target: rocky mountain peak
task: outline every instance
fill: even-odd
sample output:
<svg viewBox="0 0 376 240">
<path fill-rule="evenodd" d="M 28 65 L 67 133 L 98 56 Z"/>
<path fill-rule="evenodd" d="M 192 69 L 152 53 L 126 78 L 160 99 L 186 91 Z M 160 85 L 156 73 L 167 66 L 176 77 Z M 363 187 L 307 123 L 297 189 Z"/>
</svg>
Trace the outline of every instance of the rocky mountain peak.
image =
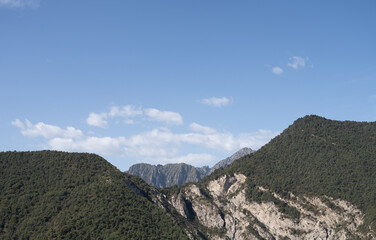
<svg viewBox="0 0 376 240">
<path fill-rule="evenodd" d="M 175 185 L 181 186 L 185 183 L 190 182 L 196 182 L 200 180 L 204 177 L 212 173 L 216 169 L 230 165 L 234 161 L 242 157 L 250 154 L 254 152 L 251 148 L 245 147 L 236 152 L 228 158 L 222 160 L 216 164 L 211 168 L 208 166 L 199 167 L 195 167 L 191 165 L 183 163 L 175 163 L 163 165 L 160 164 L 156 165 L 152 165 L 144 163 L 136 164 L 131 166 L 127 172 L 127 173 L 135 175 L 141 177 L 145 181 L 151 185 L 155 187 L 169 187 Z"/>
<path fill-rule="evenodd" d="M 215 170 L 219 168 L 224 167 L 231 164 L 231 163 L 240 158 L 250 154 L 254 152 L 251 148 L 245 147 L 234 153 L 234 154 L 227 158 L 222 160 L 213 166 L 210 170 L 208 174 L 212 173 Z"/>
</svg>

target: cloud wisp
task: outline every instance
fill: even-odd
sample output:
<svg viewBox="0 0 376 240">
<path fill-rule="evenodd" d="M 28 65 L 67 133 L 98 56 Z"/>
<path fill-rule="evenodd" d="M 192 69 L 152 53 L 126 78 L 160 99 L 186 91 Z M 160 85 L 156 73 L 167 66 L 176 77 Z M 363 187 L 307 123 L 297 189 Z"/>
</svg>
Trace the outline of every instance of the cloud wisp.
<svg viewBox="0 0 376 240">
<path fill-rule="evenodd" d="M 203 126 L 197 123 L 191 123 L 190 126 L 189 126 L 191 130 L 195 132 L 199 132 L 207 134 L 214 134 L 218 132 L 214 129 L 206 126 Z"/>
<path fill-rule="evenodd" d="M 308 61 L 308 58 L 304 58 L 299 56 L 294 56 L 289 59 L 289 63 L 286 65 L 293 68 L 293 69 L 304 68 L 306 65 L 306 61 Z"/>
<path fill-rule="evenodd" d="M 232 103 L 233 102 L 232 98 L 230 99 L 226 97 L 219 97 L 221 98 L 216 97 L 212 97 L 210 98 L 206 98 L 201 100 L 200 102 L 204 104 L 209 106 L 220 107 L 226 106 Z"/>
<path fill-rule="evenodd" d="M 25 136 L 32 137 L 38 137 L 40 136 L 45 138 L 48 139 L 59 137 L 76 139 L 77 138 L 81 138 L 83 135 L 82 131 L 70 126 L 66 127 L 66 129 L 63 129 L 57 126 L 46 124 L 42 122 L 36 123 L 38 124 L 32 124 L 27 118 L 24 123 L 18 119 L 17 119 L 11 123 L 12 125 L 20 128 L 21 129 L 21 133 Z"/>
<path fill-rule="evenodd" d="M 277 75 L 279 75 L 283 74 L 284 70 L 283 72 L 283 69 L 277 66 L 272 68 L 272 72 Z"/>
<path fill-rule="evenodd" d="M 13 8 L 38 8 L 39 6 L 40 1 L 38 0 L 0 0 L 0 7 Z"/>
<path fill-rule="evenodd" d="M 301 68 L 305 68 L 307 66 L 313 68 L 313 64 L 312 63 L 308 57 L 294 56 L 293 56 L 289 58 L 287 63 L 286 66 L 296 70 Z M 281 75 L 285 73 L 285 71 L 282 67 L 278 66 L 275 66 L 271 68 L 271 72 L 276 75 Z M 271 67 L 268 63 L 267 67 L 269 68 Z"/>
<path fill-rule="evenodd" d="M 101 127 L 104 128 L 108 126 L 108 120 L 116 118 L 122 118 L 125 124 L 135 124 L 134 118 L 143 116 L 150 120 L 164 123 L 169 124 L 179 125 L 183 124 L 183 119 L 179 113 L 175 112 L 167 111 L 163 111 L 153 108 L 142 109 L 141 107 L 137 107 L 129 105 L 126 105 L 121 107 L 117 106 L 112 107 L 109 112 L 97 113 L 93 113 L 95 112 L 90 113 L 86 120 L 87 124 L 91 126 Z"/>
<path fill-rule="evenodd" d="M 106 127 L 108 123 L 106 119 L 108 118 L 108 115 L 105 113 L 98 114 L 96 113 L 90 113 L 87 119 L 86 120 L 87 124 L 91 126 L 102 127 L 102 128 Z"/>
<path fill-rule="evenodd" d="M 174 124 L 179 125 L 183 124 L 183 120 L 180 114 L 176 112 L 165 111 L 161 111 L 157 109 L 151 108 L 144 110 L 144 114 L 150 118 L 151 119 L 155 121 L 163 122 L 169 124 Z"/>
<path fill-rule="evenodd" d="M 243 147 L 249 147 L 257 149 L 266 143 L 279 133 L 266 130 L 261 130 L 251 133 L 242 133 L 237 135 L 227 132 L 219 131 L 213 128 L 201 125 L 197 123 L 192 123 L 180 133 L 173 132 L 169 129 L 165 127 L 160 127 L 128 136 L 118 136 L 114 137 L 110 136 L 101 137 L 86 135 L 80 130 L 70 126 L 65 128 L 41 122 L 34 124 L 28 120 L 22 121 L 17 119 L 11 123 L 12 125 L 19 128 L 22 135 L 32 138 L 44 138 L 44 143 L 48 149 L 75 152 L 91 152 L 106 156 L 127 157 L 145 162 L 158 163 L 185 162 L 189 164 L 209 164 L 218 159 L 213 155 L 208 153 L 209 150 L 215 150 L 221 152 L 231 153 Z M 192 147 L 198 148 L 200 152 L 184 152 L 184 149 Z"/>
</svg>

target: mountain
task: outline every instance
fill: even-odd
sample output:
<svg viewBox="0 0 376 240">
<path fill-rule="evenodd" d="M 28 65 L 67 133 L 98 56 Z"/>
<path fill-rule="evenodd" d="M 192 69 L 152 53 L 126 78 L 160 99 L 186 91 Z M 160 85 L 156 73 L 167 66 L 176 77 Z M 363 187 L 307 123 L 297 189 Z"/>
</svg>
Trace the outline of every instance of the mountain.
<svg viewBox="0 0 376 240">
<path fill-rule="evenodd" d="M 215 170 L 222 167 L 226 166 L 230 164 L 235 160 L 246 155 L 250 154 L 254 151 L 249 148 L 242 148 L 231 156 L 219 162 L 212 167 L 214 168 L 209 168 L 208 166 L 200 167 L 196 167 L 183 163 L 170 164 L 162 165 L 152 165 L 144 163 L 136 164 L 132 165 L 127 172 L 127 173 L 141 177 L 145 181 L 149 184 L 155 187 L 161 188 L 168 187 L 175 185 L 179 186 L 184 184 L 188 182 L 197 182 Z"/>
<path fill-rule="evenodd" d="M 223 240 L 268 239 L 376 239 L 376 122 L 335 121 L 316 116 L 307 116 L 298 120 L 256 152 L 236 160 L 228 167 L 218 169 L 198 182 L 160 189 L 149 186 L 141 178 L 121 172 L 97 155 L 48 151 L 36 152 L 10 152 L 0 153 L 0 239 L 219 239 Z"/>
<path fill-rule="evenodd" d="M 307 116 L 297 120 L 284 131 L 255 153 L 236 160 L 230 167 L 220 169 L 197 183 L 192 183 L 179 188 L 171 188 L 163 190 L 176 210 L 188 220 L 198 223 L 201 229 L 206 232 L 209 239 L 376 239 L 376 122 L 333 121 L 317 116 Z"/>
<path fill-rule="evenodd" d="M 99 156 L 92 154 L 66 153 L 50 151 L 42 151 L 40 152 L 6 152 L 0 153 L 0 239 L 188 239 L 188 235 L 195 236 L 194 232 L 190 233 L 184 219 L 182 220 L 168 208 L 168 204 L 163 202 L 163 195 L 137 177 L 121 172 Z"/>
<path fill-rule="evenodd" d="M 246 147 L 241 149 L 229 157 L 220 161 L 213 166 L 210 170 L 208 174 L 210 174 L 216 170 L 216 169 L 224 167 L 233 163 L 233 161 L 234 161 L 240 158 L 250 154 L 254 152 L 251 148 L 248 148 Z"/>
<path fill-rule="evenodd" d="M 161 188 L 176 185 L 182 185 L 187 182 L 196 182 L 203 178 L 207 174 L 208 170 L 207 168 L 197 168 L 193 166 L 182 163 L 176 164 L 156 165 L 158 166 L 142 163 L 140 164 L 135 164 L 130 167 L 127 173 L 135 175 L 140 177 L 149 184 L 155 187 Z"/>
</svg>

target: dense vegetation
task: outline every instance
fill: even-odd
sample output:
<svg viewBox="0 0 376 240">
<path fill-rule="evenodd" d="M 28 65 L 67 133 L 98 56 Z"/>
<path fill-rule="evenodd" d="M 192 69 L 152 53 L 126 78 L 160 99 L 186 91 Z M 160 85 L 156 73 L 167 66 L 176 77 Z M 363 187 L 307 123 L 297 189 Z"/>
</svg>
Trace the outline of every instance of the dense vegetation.
<svg viewBox="0 0 376 240">
<path fill-rule="evenodd" d="M 145 194 L 151 191 L 149 186 L 139 178 L 122 173 L 99 156 L 92 154 L 66 153 L 51 151 L 42 151 L 40 152 L 8 152 L 0 153 L 0 239 L 188 239 L 182 230 L 174 219 L 163 210 L 152 203 L 146 197 L 138 195 L 126 183 L 132 182 Z"/>
<path fill-rule="evenodd" d="M 252 199 L 258 193 L 253 190 L 255 185 L 263 186 L 288 197 L 288 191 L 298 194 L 311 194 L 320 196 L 324 195 L 349 201 L 359 207 L 366 215 L 363 230 L 367 231 L 366 227 L 370 226 L 376 231 L 376 122 L 369 123 L 365 122 L 337 121 L 328 120 L 317 116 L 308 116 L 298 120 L 281 134 L 252 155 L 235 161 L 231 167 L 215 173 L 211 178 L 226 173 L 241 172 L 248 176 L 248 197 Z"/>
<path fill-rule="evenodd" d="M 171 209 L 166 211 L 149 201 L 155 190 L 138 177 L 122 173 L 99 156 L 91 154 L 73 154 L 51 151 L 39 152 L 8 152 L 0 153 L 0 239 L 188 239 L 182 229 L 189 229 L 191 233 L 196 231 L 200 238 L 205 238 L 200 231 L 200 225 L 194 221 L 188 222 Z M 356 205 L 365 213 L 365 222 L 361 230 L 368 231 L 369 225 L 376 232 L 376 122 L 344 122 L 328 120 L 317 116 L 308 116 L 298 120 L 276 138 L 253 154 L 237 160 L 229 167 L 216 170 L 197 184 L 205 196 L 206 182 L 224 175 L 240 172 L 247 176 L 246 194 L 249 199 L 255 201 L 273 201 L 285 216 L 299 220 L 299 212 L 274 198 L 270 192 L 260 192 L 256 186 L 262 186 L 278 193 L 288 199 L 290 193 L 332 197 L 346 200 Z M 179 186 L 161 190 L 169 196 L 180 191 Z M 131 189 L 130 182 L 140 190 L 141 194 Z M 204 233 L 210 230 L 201 229 Z"/>
</svg>

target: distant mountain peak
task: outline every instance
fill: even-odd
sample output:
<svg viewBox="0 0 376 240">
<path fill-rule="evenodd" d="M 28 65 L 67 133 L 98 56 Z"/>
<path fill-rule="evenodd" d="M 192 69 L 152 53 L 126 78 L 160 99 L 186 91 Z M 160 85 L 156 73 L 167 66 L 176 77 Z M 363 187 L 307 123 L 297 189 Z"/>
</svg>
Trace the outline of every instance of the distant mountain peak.
<svg viewBox="0 0 376 240">
<path fill-rule="evenodd" d="M 250 154 L 254 152 L 251 148 L 245 147 L 234 153 L 234 154 L 227 158 L 222 160 L 213 166 L 210 171 L 209 174 L 213 172 L 215 170 L 219 168 L 224 167 L 231 164 L 235 160 Z"/>
<path fill-rule="evenodd" d="M 138 163 L 140 164 L 135 164 L 130 167 L 127 173 L 135 175 L 141 177 L 145 181 L 153 186 L 162 188 L 171 186 L 176 185 L 182 185 L 187 182 L 196 182 L 203 178 L 207 174 L 207 170 L 203 167 L 204 168 L 196 168 L 193 166 L 183 163 L 178 163 L 174 164 L 172 163 L 164 165 L 159 164 L 157 165 L 152 165 L 144 163 Z"/>
<path fill-rule="evenodd" d="M 236 152 L 228 158 L 224 159 L 216 164 L 211 169 L 209 166 L 197 167 L 184 163 L 171 163 L 163 165 L 160 164 L 156 165 L 152 165 L 145 163 L 141 163 L 132 165 L 127 172 L 127 173 L 135 175 L 141 177 L 145 181 L 151 185 L 155 187 L 169 187 L 175 185 L 182 185 L 188 182 L 196 182 L 200 180 L 204 177 L 212 173 L 216 169 L 230 165 L 234 161 L 242 157 L 250 154 L 254 152 L 251 148 L 245 147 Z"/>
</svg>

